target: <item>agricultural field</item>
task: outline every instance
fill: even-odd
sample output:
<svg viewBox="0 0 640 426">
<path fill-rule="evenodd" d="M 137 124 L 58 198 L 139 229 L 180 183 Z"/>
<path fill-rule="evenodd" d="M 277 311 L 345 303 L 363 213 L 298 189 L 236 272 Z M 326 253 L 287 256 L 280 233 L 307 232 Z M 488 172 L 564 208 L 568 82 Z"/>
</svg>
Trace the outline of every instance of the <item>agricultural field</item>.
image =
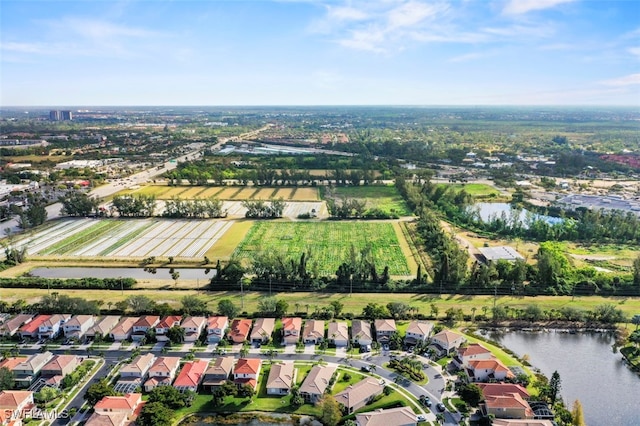
<svg viewBox="0 0 640 426">
<path fill-rule="evenodd" d="M 484 198 L 499 198 L 504 196 L 499 190 L 492 186 L 484 183 L 474 183 L 458 184 L 442 183 L 437 185 L 446 186 L 451 188 L 455 191 L 459 191 L 463 189 L 469 194 L 475 198 L 483 199 Z"/>
<path fill-rule="evenodd" d="M 139 188 L 122 192 L 122 194 L 135 194 L 152 195 L 161 201 L 175 197 L 182 199 L 211 198 L 213 197 L 222 200 L 240 201 L 247 200 L 265 200 L 281 198 L 286 201 L 318 201 L 320 200 L 317 188 L 313 187 L 266 187 L 244 186 L 178 186 L 156 185 L 147 185 Z"/>
<path fill-rule="evenodd" d="M 256 222 L 236 249 L 234 254 L 244 259 L 250 259 L 257 253 L 263 250 L 275 251 L 296 259 L 304 252 L 311 251 L 311 262 L 317 262 L 320 275 L 334 275 L 339 266 L 347 259 L 351 244 L 357 251 L 370 243 L 374 258 L 378 263 L 380 271 L 385 266 L 389 266 L 391 275 L 406 276 L 412 273 L 407 259 L 411 257 L 405 253 L 406 242 L 402 247 L 394 224 L 379 222 L 292 222 Z"/>
<path fill-rule="evenodd" d="M 384 211 L 395 213 L 401 216 L 408 216 L 412 215 L 412 211 L 408 207 L 394 186 L 361 186 L 353 187 L 336 187 L 329 190 L 324 188 L 324 198 L 348 198 L 366 201 L 366 208 L 378 208 Z"/>
<path fill-rule="evenodd" d="M 97 257 L 122 258 L 136 257 L 140 258 L 152 256 L 167 257 L 202 258 L 207 251 L 221 239 L 229 228 L 233 225 L 233 221 L 221 220 L 128 219 L 65 219 L 21 239 L 16 242 L 17 247 L 25 245 L 30 256 Z"/>
</svg>

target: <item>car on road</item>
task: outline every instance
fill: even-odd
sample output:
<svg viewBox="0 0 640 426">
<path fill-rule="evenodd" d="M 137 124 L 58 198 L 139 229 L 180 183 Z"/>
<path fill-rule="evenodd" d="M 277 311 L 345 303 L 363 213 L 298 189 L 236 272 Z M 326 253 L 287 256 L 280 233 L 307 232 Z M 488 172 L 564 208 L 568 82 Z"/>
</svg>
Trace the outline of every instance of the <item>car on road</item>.
<svg viewBox="0 0 640 426">
<path fill-rule="evenodd" d="M 420 399 L 421 403 L 425 406 L 427 407 L 431 407 L 432 406 L 432 402 L 429 397 L 423 395 Z"/>
<path fill-rule="evenodd" d="M 364 372 L 371 372 L 371 367 L 367 365 L 365 365 L 361 367 L 360 370 Z"/>
<path fill-rule="evenodd" d="M 436 405 L 437 410 L 441 412 L 444 412 L 446 409 L 445 405 L 441 402 Z"/>
<path fill-rule="evenodd" d="M 417 415 L 416 420 L 418 422 L 426 422 L 426 416 L 422 415 Z"/>
</svg>

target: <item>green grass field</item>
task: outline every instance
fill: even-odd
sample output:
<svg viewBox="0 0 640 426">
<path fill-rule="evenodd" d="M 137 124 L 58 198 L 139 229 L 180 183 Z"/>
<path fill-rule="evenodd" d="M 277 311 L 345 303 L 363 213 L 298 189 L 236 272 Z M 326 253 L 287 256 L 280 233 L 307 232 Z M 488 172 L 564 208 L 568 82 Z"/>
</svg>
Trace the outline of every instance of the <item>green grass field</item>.
<svg viewBox="0 0 640 426">
<path fill-rule="evenodd" d="M 408 216 L 412 215 L 412 211 L 408 207 L 394 186 L 358 186 L 356 187 L 337 187 L 332 189 L 332 197 L 337 198 L 348 198 L 361 200 L 365 200 L 367 204 L 366 208 L 378 208 L 384 211 L 396 213 L 400 216 Z"/>
<path fill-rule="evenodd" d="M 446 186 L 456 191 L 459 191 L 463 189 L 472 196 L 476 198 L 496 198 L 501 196 L 501 193 L 495 188 L 487 184 L 479 183 L 468 183 L 466 184 L 437 184 L 442 186 Z"/>
<path fill-rule="evenodd" d="M 319 222 L 315 223 L 299 222 L 256 222 L 236 249 L 234 254 L 243 259 L 250 259 L 262 250 L 267 250 L 282 253 L 290 258 L 299 259 L 303 252 L 311 251 L 311 263 L 317 262 L 319 274 L 334 275 L 340 264 L 347 260 L 351 244 L 357 251 L 370 243 L 374 259 L 381 270 L 388 265 L 392 275 L 410 275 L 411 272 L 392 223 L 368 222 Z"/>
</svg>

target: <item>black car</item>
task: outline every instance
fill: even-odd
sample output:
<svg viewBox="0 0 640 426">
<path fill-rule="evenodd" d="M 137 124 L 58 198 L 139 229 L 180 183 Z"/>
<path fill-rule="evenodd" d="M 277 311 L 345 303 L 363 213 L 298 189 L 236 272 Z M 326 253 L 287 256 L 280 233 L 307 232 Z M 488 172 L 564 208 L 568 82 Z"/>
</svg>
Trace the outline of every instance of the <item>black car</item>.
<svg viewBox="0 0 640 426">
<path fill-rule="evenodd" d="M 444 404 L 442 403 L 438 403 L 437 406 L 436 405 L 438 411 L 443 412 L 447 409 L 446 408 Z"/>
<path fill-rule="evenodd" d="M 361 371 L 366 372 L 371 372 L 371 367 L 367 365 L 360 367 Z"/>
</svg>

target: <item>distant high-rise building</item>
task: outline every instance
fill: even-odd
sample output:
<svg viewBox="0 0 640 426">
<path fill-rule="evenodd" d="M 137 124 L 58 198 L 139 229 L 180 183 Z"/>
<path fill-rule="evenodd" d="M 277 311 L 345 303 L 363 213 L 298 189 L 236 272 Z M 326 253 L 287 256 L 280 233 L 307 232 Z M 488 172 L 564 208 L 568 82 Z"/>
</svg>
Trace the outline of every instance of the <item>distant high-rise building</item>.
<svg viewBox="0 0 640 426">
<path fill-rule="evenodd" d="M 51 110 L 49 114 L 50 121 L 69 121 L 73 119 L 72 112 L 68 110 L 58 111 L 60 110 Z"/>
</svg>

